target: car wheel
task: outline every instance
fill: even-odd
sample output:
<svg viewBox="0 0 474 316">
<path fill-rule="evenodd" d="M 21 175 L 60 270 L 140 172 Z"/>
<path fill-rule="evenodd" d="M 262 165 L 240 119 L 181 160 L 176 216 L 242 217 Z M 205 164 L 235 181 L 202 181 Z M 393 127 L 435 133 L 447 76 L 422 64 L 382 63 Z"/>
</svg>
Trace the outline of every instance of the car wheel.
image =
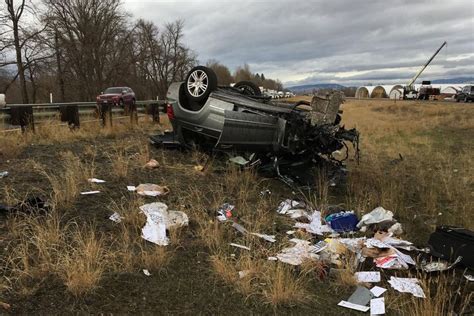
<svg viewBox="0 0 474 316">
<path fill-rule="evenodd" d="M 185 93 L 188 99 L 193 102 L 197 102 L 202 103 L 202 101 L 206 100 L 209 95 L 212 91 L 216 90 L 217 86 L 217 77 L 214 71 L 207 67 L 202 66 L 198 66 L 191 69 L 186 77 L 185 84 L 186 82 Z"/>
<path fill-rule="evenodd" d="M 234 85 L 234 88 L 239 89 L 242 94 L 250 96 L 261 96 L 261 91 L 257 85 L 252 82 L 248 81 L 240 81 Z"/>
</svg>

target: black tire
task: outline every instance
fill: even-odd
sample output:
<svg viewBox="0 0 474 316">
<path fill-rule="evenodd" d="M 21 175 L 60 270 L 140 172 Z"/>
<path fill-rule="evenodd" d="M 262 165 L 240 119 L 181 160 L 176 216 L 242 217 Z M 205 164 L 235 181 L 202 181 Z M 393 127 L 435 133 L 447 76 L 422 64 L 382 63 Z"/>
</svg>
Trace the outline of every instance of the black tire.
<svg viewBox="0 0 474 316">
<path fill-rule="evenodd" d="M 207 67 L 202 66 L 198 66 L 191 69 L 186 77 L 185 82 L 185 94 L 189 101 L 201 104 L 203 104 L 208 97 L 211 92 L 217 90 L 217 77 L 214 71 Z"/>
<path fill-rule="evenodd" d="M 261 96 L 262 94 L 258 86 L 252 82 L 248 81 L 240 81 L 234 85 L 234 88 L 238 89 L 243 94 L 249 96 Z"/>
</svg>

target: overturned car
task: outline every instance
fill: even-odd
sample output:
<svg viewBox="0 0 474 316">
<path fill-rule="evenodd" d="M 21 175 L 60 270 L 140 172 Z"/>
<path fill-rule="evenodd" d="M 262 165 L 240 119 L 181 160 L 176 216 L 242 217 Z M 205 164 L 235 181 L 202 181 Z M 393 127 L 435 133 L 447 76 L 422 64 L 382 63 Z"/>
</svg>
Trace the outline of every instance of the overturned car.
<svg viewBox="0 0 474 316">
<path fill-rule="evenodd" d="M 308 169 L 317 166 L 333 166 L 340 169 L 348 154 L 347 142 L 352 143 L 358 152 L 359 133 L 354 129 L 348 130 L 339 125 L 341 119 L 339 107 L 344 101 L 342 93 L 334 93 L 324 98 L 314 96 L 311 102 L 302 101 L 292 104 L 271 101 L 269 97 L 263 96 L 259 88 L 251 82 L 243 81 L 231 87 L 219 87 L 214 71 L 201 65 L 192 69 L 188 74 L 185 81 L 171 84 L 167 94 L 168 104 L 167 113 L 173 128 L 173 134 L 151 137 L 152 143 L 161 144 L 172 141 L 186 147 L 199 147 L 217 152 L 238 153 L 244 157 L 242 164 L 258 165 L 260 170 L 272 173 L 289 183 L 296 181 L 303 185 L 310 182 Z M 333 153 L 345 148 L 345 158 L 338 160 L 334 158 Z"/>
</svg>

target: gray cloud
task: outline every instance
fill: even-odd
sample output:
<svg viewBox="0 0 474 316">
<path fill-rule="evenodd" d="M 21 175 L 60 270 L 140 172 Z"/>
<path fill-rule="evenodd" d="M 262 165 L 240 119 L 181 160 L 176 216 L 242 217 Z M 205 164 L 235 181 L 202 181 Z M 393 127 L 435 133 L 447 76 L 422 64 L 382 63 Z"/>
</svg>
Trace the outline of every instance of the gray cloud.
<svg viewBox="0 0 474 316">
<path fill-rule="evenodd" d="M 424 0 L 415 2 L 407 0 L 379 1 L 375 0 L 361 1 L 334 0 L 330 1 L 289 0 L 273 1 L 231 1 L 227 0 L 159 1 L 125 0 L 124 7 L 134 15 L 154 22 L 158 25 L 178 19 L 185 20 L 186 43 L 197 52 L 202 63 L 213 58 L 233 68 L 248 62 L 254 72 L 264 73 L 269 77 L 278 77 L 288 85 L 321 82 L 355 83 L 367 80 L 381 82 L 410 78 L 444 40 L 448 40 L 448 48 L 440 53 L 424 75 L 432 79 L 448 76 L 453 77 L 473 74 L 474 42 L 474 3 L 469 0 L 456 1 Z M 467 58 L 455 59 L 462 56 Z"/>
</svg>

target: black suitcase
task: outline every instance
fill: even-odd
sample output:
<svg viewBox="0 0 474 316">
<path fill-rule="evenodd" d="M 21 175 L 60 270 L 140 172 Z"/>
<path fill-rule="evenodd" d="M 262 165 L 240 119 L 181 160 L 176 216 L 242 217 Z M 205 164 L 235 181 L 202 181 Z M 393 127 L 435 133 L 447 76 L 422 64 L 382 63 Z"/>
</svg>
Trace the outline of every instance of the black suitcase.
<svg viewBox="0 0 474 316">
<path fill-rule="evenodd" d="M 448 261 L 453 262 L 458 256 L 462 256 L 461 264 L 469 268 L 474 268 L 474 232 L 464 228 L 449 226 L 438 226 L 435 231 L 430 236 L 428 243 L 432 255 Z"/>
</svg>

